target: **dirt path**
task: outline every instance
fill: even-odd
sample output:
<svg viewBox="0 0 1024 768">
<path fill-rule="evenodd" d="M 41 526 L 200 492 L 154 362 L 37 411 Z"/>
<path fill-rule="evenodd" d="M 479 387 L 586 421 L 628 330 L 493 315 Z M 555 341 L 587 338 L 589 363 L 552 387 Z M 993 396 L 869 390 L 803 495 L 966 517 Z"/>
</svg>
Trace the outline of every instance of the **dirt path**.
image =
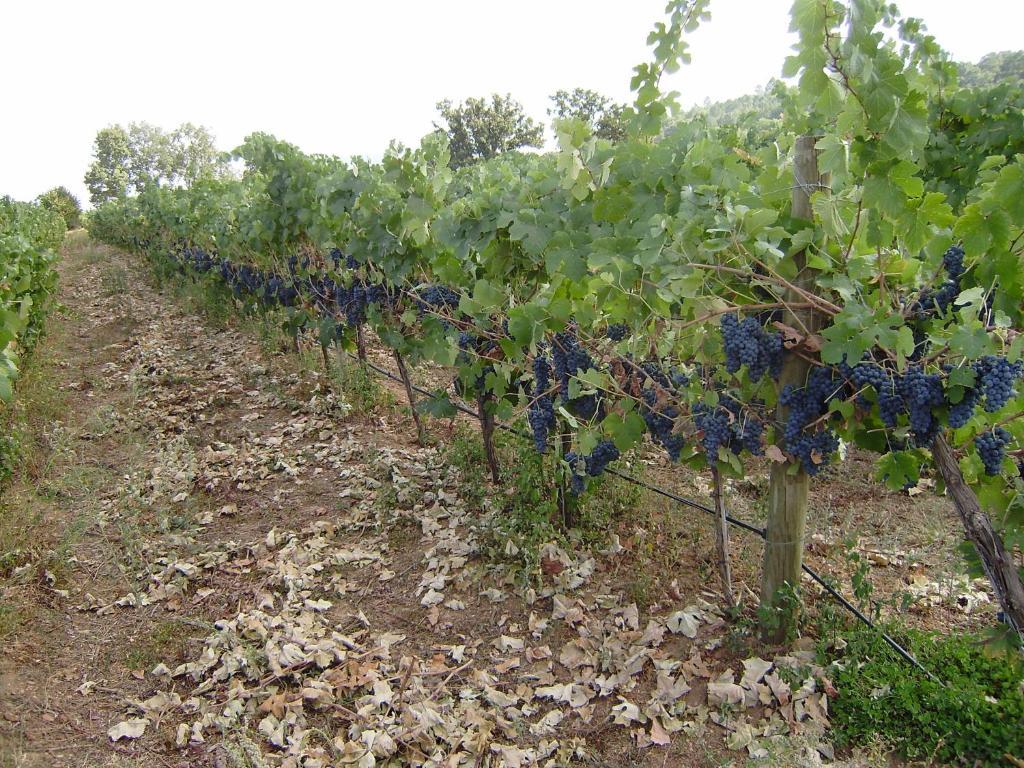
<svg viewBox="0 0 1024 768">
<path fill-rule="evenodd" d="M 170 293 L 153 290 L 138 260 L 77 238 L 70 241 L 62 269 L 62 309 L 21 388 L 27 461 L 0 506 L 0 633 L 0 766 L 92 766 L 563 765 L 568 764 L 689 766 L 742 765 L 750 755 L 813 764 L 821 758 L 814 748 L 827 723 L 827 679 L 806 649 L 766 660 L 731 649 L 717 598 L 698 569 L 644 578 L 649 594 L 637 595 L 640 536 L 572 549 L 542 544 L 536 569 L 526 572 L 510 549 L 494 554 L 492 526 L 507 510 L 505 490 L 478 493 L 484 512 L 469 509 L 466 472 L 435 448 L 416 448 L 410 422 L 393 407 L 347 409 L 318 373 L 277 350 L 278 339 L 190 314 Z M 449 452 L 460 437 L 439 427 Z"/>
</svg>

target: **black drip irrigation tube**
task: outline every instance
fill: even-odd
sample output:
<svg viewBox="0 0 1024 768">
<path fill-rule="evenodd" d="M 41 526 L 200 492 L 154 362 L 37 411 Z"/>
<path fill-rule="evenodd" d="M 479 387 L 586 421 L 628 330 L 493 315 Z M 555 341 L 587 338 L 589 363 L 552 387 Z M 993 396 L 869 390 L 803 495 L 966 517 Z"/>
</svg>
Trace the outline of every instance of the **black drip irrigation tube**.
<svg viewBox="0 0 1024 768">
<path fill-rule="evenodd" d="M 887 633 L 879 628 L 864 614 L 808 565 L 801 563 L 802 570 L 844 608 L 870 629 L 875 632 L 905 661 L 923 673 L 934 682 L 945 685 L 938 677 L 920 663 L 914 656 Z M 622 480 L 694 509 L 699 510 L 714 516 L 715 510 L 694 500 L 683 497 L 675 493 L 652 485 L 621 471 L 608 467 L 605 472 Z M 766 533 L 763 529 L 727 514 L 726 521 L 730 524 L 766 540 Z M 360 361 L 373 371 L 395 382 L 404 384 L 402 379 L 389 371 L 368 361 Z M 528 439 L 529 435 L 509 425 L 496 423 L 496 427 L 506 432 Z M 464 414 L 480 419 L 480 414 L 466 406 L 452 401 L 452 406 Z M 414 384 L 413 391 L 432 398 L 437 394 Z M 358 359 L 350 353 L 346 353 L 352 359 Z"/>
</svg>

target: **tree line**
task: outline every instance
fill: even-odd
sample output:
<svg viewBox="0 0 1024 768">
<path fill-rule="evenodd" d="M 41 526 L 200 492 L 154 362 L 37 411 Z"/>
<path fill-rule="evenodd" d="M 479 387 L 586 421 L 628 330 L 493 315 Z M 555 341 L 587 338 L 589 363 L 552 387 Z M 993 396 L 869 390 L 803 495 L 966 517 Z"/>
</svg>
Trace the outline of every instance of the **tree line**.
<svg viewBox="0 0 1024 768">
<path fill-rule="evenodd" d="M 231 173 L 226 154 L 217 150 L 213 136 L 207 128 L 186 122 L 169 132 L 145 122 L 131 122 L 127 127 L 115 125 L 100 129 L 94 142 L 94 160 L 84 179 L 93 205 L 139 193 L 146 185 L 169 186 L 189 186 L 199 179 L 223 177 Z M 510 94 L 495 93 L 488 97 L 469 98 L 459 104 L 447 99 L 436 102 L 439 119 L 432 124 L 435 130 L 448 136 L 451 155 L 450 164 L 453 170 L 477 163 L 507 152 L 544 146 L 544 125 L 527 114 L 523 105 Z M 627 106 L 591 89 L 579 87 L 570 90 L 560 89 L 549 97 L 548 117 L 554 120 L 576 119 L 585 123 L 596 138 L 618 143 L 626 136 Z M 768 121 L 780 119 L 789 86 L 774 79 L 753 94 L 703 104 L 680 115 L 682 121 L 702 113 L 711 124 L 734 124 L 751 115 Z M 988 54 L 977 63 L 956 63 L 960 84 L 969 87 L 1015 86 L 1024 82 L 1024 51 L 1007 51 Z M 63 214 L 69 228 L 78 227 L 79 203 L 63 186 L 41 195 L 38 202 Z M 664 130 L 672 130 L 671 122 Z"/>
</svg>

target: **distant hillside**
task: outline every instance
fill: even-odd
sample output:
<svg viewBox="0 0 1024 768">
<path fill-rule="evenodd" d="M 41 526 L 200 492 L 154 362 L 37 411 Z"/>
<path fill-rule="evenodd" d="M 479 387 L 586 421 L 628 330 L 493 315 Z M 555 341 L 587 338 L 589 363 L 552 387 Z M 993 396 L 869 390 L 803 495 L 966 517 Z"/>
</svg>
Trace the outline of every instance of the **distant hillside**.
<svg viewBox="0 0 1024 768">
<path fill-rule="evenodd" d="M 702 105 L 685 112 L 682 119 L 691 118 L 704 113 L 711 124 L 733 124 L 744 118 L 752 115 L 759 118 L 772 119 L 782 117 L 782 104 L 774 90 L 782 84 L 774 79 L 754 93 L 724 100 L 712 102 L 708 100 Z"/>
<path fill-rule="evenodd" d="M 755 93 L 719 101 L 706 100 L 704 104 L 687 111 L 682 116 L 683 121 L 704 113 L 711 124 L 720 125 L 734 124 L 747 117 L 766 119 L 780 118 L 782 111 L 782 105 L 776 91 L 779 86 L 783 87 L 779 81 L 773 79 Z M 1013 84 L 1024 84 L 1024 51 L 1004 51 L 987 54 L 978 63 L 956 62 L 961 87 L 986 88 L 1006 83 Z"/>
<path fill-rule="evenodd" d="M 965 87 L 991 87 L 1005 83 L 1018 84 L 1024 82 L 1024 51 L 1005 51 L 987 54 L 976 64 L 961 62 L 957 62 L 960 84 Z"/>
</svg>

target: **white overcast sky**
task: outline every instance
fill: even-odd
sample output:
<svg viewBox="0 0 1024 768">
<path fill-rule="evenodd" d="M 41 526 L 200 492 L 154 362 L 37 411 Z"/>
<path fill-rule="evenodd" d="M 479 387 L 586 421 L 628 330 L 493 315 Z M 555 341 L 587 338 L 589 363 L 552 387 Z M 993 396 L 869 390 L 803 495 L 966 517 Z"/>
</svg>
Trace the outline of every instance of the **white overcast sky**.
<svg viewBox="0 0 1024 768">
<path fill-rule="evenodd" d="M 5 3 L 0 16 L 0 104 L 0 193 L 27 200 L 60 183 L 88 202 L 82 178 L 90 160 L 95 131 L 114 122 L 147 121 L 169 129 L 185 120 L 210 127 L 222 149 L 234 148 L 250 131 L 267 131 L 310 152 L 379 157 L 392 138 L 411 144 L 432 128 L 437 100 L 511 92 L 535 118 L 547 123 L 548 96 L 559 88 L 588 87 L 627 102 L 632 65 L 647 59 L 646 36 L 654 22 L 663 18 L 664 0 L 396 0 L 374 2 L 186 0 L 60 2 L 31 0 Z M 749 93 L 779 72 L 792 41 L 787 33 L 789 0 L 712 0 L 712 20 L 691 37 L 693 63 L 667 81 L 687 105 Z M 922 17 L 943 46 L 958 60 L 975 61 L 987 52 L 1023 47 L 1024 0 L 901 0 L 903 14 Z"/>
</svg>

